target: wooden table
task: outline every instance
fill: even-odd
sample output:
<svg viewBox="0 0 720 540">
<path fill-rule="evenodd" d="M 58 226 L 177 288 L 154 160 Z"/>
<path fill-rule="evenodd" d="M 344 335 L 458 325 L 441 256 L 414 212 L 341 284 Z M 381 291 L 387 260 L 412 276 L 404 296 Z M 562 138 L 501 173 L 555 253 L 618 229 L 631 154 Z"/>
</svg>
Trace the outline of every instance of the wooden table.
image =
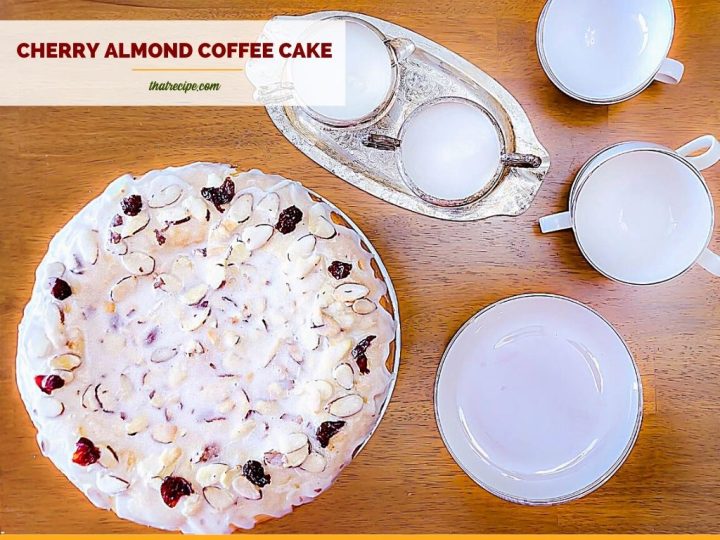
<svg viewBox="0 0 720 540">
<path fill-rule="evenodd" d="M 391 206 L 344 183 L 305 157 L 278 133 L 262 108 L 0 108 L 1 253 L 0 304 L 2 349 L 0 379 L 0 530 L 7 532 L 142 532 L 147 530 L 93 507 L 40 453 L 14 383 L 16 329 L 39 262 L 49 239 L 67 220 L 117 175 L 199 160 L 227 161 L 299 179 L 343 208 L 374 243 L 386 263 L 400 298 L 403 339 L 402 364 L 398 386 L 384 422 L 364 452 L 325 495 L 285 518 L 259 526 L 256 532 L 467 532 L 720 532 L 720 281 L 697 267 L 670 283 L 647 288 L 619 285 L 600 276 L 582 259 L 570 233 L 541 236 L 536 222 L 539 216 L 565 208 L 571 178 L 588 156 L 606 144 L 629 139 L 649 140 L 675 147 L 703 133 L 720 134 L 720 5 L 714 0 L 676 0 L 677 29 L 671 55 L 685 62 L 686 76 L 678 87 L 656 84 L 629 102 L 609 107 L 594 107 L 574 102 L 557 91 L 544 76 L 535 54 L 534 31 L 543 1 L 398 0 L 345 2 L 232 0 L 38 1 L 5 0 L 0 7 L 1 18 L 246 19 L 335 8 L 354 9 L 404 25 L 456 51 L 497 79 L 522 103 L 551 157 L 551 169 L 537 198 L 525 215 L 464 224 L 437 221 Z M 610 320 L 625 338 L 640 367 L 644 385 L 645 417 L 637 445 L 624 466 L 604 487 L 581 501 L 550 508 L 521 507 L 499 500 L 476 486 L 449 457 L 436 430 L 432 401 L 434 377 L 442 351 L 457 328 L 480 308 L 506 296 L 535 291 L 558 293 L 586 302 Z M 720 168 L 705 173 L 716 201 L 720 201 Z M 719 227 L 711 246 L 720 250 Z"/>
</svg>

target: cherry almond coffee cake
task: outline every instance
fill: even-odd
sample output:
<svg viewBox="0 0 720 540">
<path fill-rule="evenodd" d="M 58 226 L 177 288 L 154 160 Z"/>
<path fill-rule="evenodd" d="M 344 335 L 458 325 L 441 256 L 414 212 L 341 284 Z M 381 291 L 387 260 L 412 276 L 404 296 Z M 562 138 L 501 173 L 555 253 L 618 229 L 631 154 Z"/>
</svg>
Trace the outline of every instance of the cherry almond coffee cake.
<svg viewBox="0 0 720 540">
<path fill-rule="evenodd" d="M 392 379 L 386 365 L 394 346 L 396 322 L 386 308 L 387 288 L 359 235 L 327 205 L 296 182 L 254 171 L 239 173 L 228 165 L 200 163 L 148 173 L 141 178 L 120 177 L 76 216 L 54 237 L 39 268 L 33 293 L 20 326 L 17 365 L 17 384 L 36 429 L 41 450 L 97 507 L 110 508 L 122 518 L 164 529 L 203 533 L 223 533 L 290 512 L 328 488 L 372 430 Z"/>
</svg>

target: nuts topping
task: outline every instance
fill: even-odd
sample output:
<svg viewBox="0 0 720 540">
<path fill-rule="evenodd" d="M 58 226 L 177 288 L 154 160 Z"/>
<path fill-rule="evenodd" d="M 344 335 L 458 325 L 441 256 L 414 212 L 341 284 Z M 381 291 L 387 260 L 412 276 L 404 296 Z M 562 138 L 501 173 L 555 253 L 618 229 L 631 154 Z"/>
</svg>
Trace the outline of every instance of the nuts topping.
<svg viewBox="0 0 720 540">
<path fill-rule="evenodd" d="M 301 222 L 303 215 L 302 211 L 293 205 L 285 209 L 281 212 L 275 227 L 281 234 L 288 234 L 294 231 L 297 225 Z"/>
<path fill-rule="evenodd" d="M 119 302 L 128 297 L 137 286 L 137 277 L 133 276 L 126 276 L 118 281 L 110 290 L 110 297 L 113 302 Z"/>
<path fill-rule="evenodd" d="M 89 265 L 94 265 L 97 261 L 99 253 L 99 250 L 95 231 L 85 230 L 78 235 L 77 242 L 77 246 L 79 253 L 79 255 L 83 262 Z"/>
<path fill-rule="evenodd" d="M 147 418 L 143 416 L 139 416 L 134 419 L 130 422 L 125 425 L 125 430 L 128 435 L 133 436 L 145 430 L 148 426 L 148 422 Z"/>
<path fill-rule="evenodd" d="M 345 279 L 349 275 L 352 268 L 352 264 L 334 260 L 328 268 L 328 272 L 337 280 Z"/>
<path fill-rule="evenodd" d="M 49 366 L 54 369 L 65 371 L 72 371 L 80 365 L 82 361 L 80 357 L 76 354 L 66 353 L 53 357 L 49 362 Z"/>
<path fill-rule="evenodd" d="M 252 251 L 257 249 L 266 244 L 272 235 L 274 230 L 272 226 L 264 224 L 246 228 L 242 233 L 242 240 L 248 250 Z"/>
<path fill-rule="evenodd" d="M 250 500 L 258 500 L 262 498 L 262 491 L 255 485 L 243 476 L 236 476 L 232 482 L 232 489 L 242 498 Z"/>
<path fill-rule="evenodd" d="M 191 288 L 183 293 L 180 297 L 180 301 L 187 305 L 193 305 L 197 304 L 204 299 L 208 291 L 208 285 L 204 284 L 200 284 Z"/>
<path fill-rule="evenodd" d="M 60 416 L 64 411 L 64 406 L 62 402 L 56 399 L 48 397 L 40 400 L 37 405 L 37 413 L 46 418 L 54 418 Z"/>
<path fill-rule="evenodd" d="M 354 382 L 354 374 L 351 366 L 347 363 L 344 363 L 337 365 L 333 372 L 333 376 L 336 381 L 338 385 L 347 390 L 352 389 Z"/>
<path fill-rule="evenodd" d="M 357 314 L 362 315 L 366 315 L 371 313 L 377 309 L 377 305 L 369 299 L 365 298 L 361 298 L 352 303 L 352 310 Z"/>
<path fill-rule="evenodd" d="M 151 353 L 150 361 L 154 363 L 162 363 L 167 361 L 171 359 L 177 355 L 178 350 L 175 348 L 162 347 L 155 350 Z"/>
<path fill-rule="evenodd" d="M 124 198 L 121 202 L 121 207 L 124 214 L 128 216 L 137 216 L 142 209 L 142 199 L 140 195 L 134 194 Z"/>
<path fill-rule="evenodd" d="M 177 185 L 173 184 L 164 187 L 150 196 L 148 203 L 148 207 L 154 209 L 161 208 L 172 205 L 178 201 L 182 195 L 182 188 Z"/>
<path fill-rule="evenodd" d="M 222 488 L 214 486 L 210 486 L 203 489 L 203 495 L 210 506 L 217 511 L 224 511 L 235 503 L 235 499 L 231 492 Z"/>
<path fill-rule="evenodd" d="M 122 226 L 120 232 L 121 238 L 127 238 L 136 234 L 146 228 L 150 221 L 150 217 L 148 213 L 140 213 L 138 215 L 124 218 L 121 222 Z"/>
<path fill-rule="evenodd" d="M 160 489 L 161 496 L 166 505 L 173 509 L 182 497 L 191 495 L 193 491 L 191 484 L 182 477 L 168 476 L 162 482 Z"/>
<path fill-rule="evenodd" d="M 210 314 L 210 308 L 204 308 L 197 311 L 195 311 L 185 316 L 181 320 L 181 328 L 185 331 L 193 331 L 199 328 L 205 323 Z"/>
<path fill-rule="evenodd" d="M 335 288 L 333 295 L 336 300 L 343 302 L 353 302 L 360 298 L 364 297 L 369 293 L 369 289 L 364 285 L 353 283 L 344 283 Z"/>
<path fill-rule="evenodd" d="M 171 274 L 164 273 L 158 275 L 155 279 L 153 284 L 154 288 L 159 289 L 165 292 L 172 294 L 176 294 L 180 292 L 182 288 L 182 282 L 178 278 Z"/>
<path fill-rule="evenodd" d="M 345 421 L 324 421 L 316 431 L 316 437 L 322 448 L 326 448 L 329 444 L 331 438 L 345 425 Z"/>
<path fill-rule="evenodd" d="M 333 238 L 336 234 L 335 226 L 324 216 L 311 217 L 308 226 L 309 231 L 318 238 L 327 239 Z"/>
<path fill-rule="evenodd" d="M 201 194 L 203 198 L 211 202 L 220 213 L 224 212 L 224 208 L 221 207 L 221 205 L 230 203 L 235 195 L 235 185 L 231 178 L 227 177 L 224 181 L 223 184 L 218 187 L 205 187 L 201 189 Z"/>
<path fill-rule="evenodd" d="M 110 495 L 117 494 L 126 490 L 129 486 L 129 482 L 115 475 L 103 475 L 98 478 L 97 485 L 98 489 L 104 493 Z"/>
<path fill-rule="evenodd" d="M 261 488 L 267 485 L 271 482 L 271 476 L 265 473 L 263 466 L 260 462 L 253 460 L 248 460 L 243 467 L 243 476 L 255 485 Z"/>
<path fill-rule="evenodd" d="M 199 468 L 197 472 L 196 479 L 199 484 L 204 487 L 213 485 L 219 483 L 224 473 L 228 471 L 229 467 L 223 464 L 209 464 Z"/>
<path fill-rule="evenodd" d="M 248 220 L 252 212 L 253 204 L 253 198 L 250 193 L 246 193 L 239 196 L 231 206 L 228 211 L 227 218 L 238 223 L 242 223 Z"/>
<path fill-rule="evenodd" d="M 98 461 L 101 454 L 99 449 L 94 445 L 92 441 L 84 437 L 80 437 L 76 443 L 76 448 L 72 456 L 72 461 L 77 464 L 83 466 L 88 466 Z"/>
<path fill-rule="evenodd" d="M 159 424 L 161 425 L 154 426 L 151 431 L 151 437 L 157 442 L 164 444 L 168 444 L 172 443 L 175 439 L 177 434 L 177 427 L 171 424 Z"/>
<path fill-rule="evenodd" d="M 291 244 L 288 250 L 288 258 L 290 261 L 294 261 L 298 259 L 309 257 L 315 249 L 317 241 L 316 237 L 312 235 L 306 235 L 301 237 Z"/>
<path fill-rule="evenodd" d="M 364 404 L 363 398 L 356 394 L 348 394 L 331 401 L 328 405 L 328 412 L 334 416 L 341 418 L 344 418 L 352 416 L 360 411 Z"/>
<path fill-rule="evenodd" d="M 50 291 L 53 297 L 59 300 L 64 300 L 72 295 L 72 290 L 67 282 L 60 278 L 55 278 L 52 282 Z"/>
<path fill-rule="evenodd" d="M 324 471 L 326 466 L 326 459 L 321 454 L 317 453 L 310 453 L 305 460 L 300 466 L 300 468 L 306 471 L 313 473 L 320 473 Z"/>
<path fill-rule="evenodd" d="M 155 262 L 154 258 L 147 254 L 142 252 L 131 252 L 121 257 L 121 262 L 127 271 L 134 275 L 146 275 L 152 273 L 155 267 Z"/>
</svg>

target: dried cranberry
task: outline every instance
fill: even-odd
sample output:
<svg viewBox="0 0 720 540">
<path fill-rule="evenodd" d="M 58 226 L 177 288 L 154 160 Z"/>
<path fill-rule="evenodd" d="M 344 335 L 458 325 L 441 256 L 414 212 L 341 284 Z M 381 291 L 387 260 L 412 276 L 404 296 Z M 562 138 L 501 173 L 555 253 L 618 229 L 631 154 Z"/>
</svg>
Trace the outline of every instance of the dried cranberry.
<svg viewBox="0 0 720 540">
<path fill-rule="evenodd" d="M 156 229 L 154 231 L 156 239 L 158 245 L 163 245 L 166 241 L 166 237 L 164 236 L 160 230 Z"/>
<path fill-rule="evenodd" d="M 327 448 L 331 438 L 345 425 L 345 421 L 326 421 L 321 423 L 319 427 L 316 431 L 316 437 L 322 448 Z"/>
<path fill-rule="evenodd" d="M 58 300 L 63 300 L 72 295 L 72 291 L 68 283 L 62 279 L 56 277 L 51 287 L 51 292 L 52 296 Z"/>
<path fill-rule="evenodd" d="M 271 479 L 270 475 L 266 474 L 265 473 L 263 466 L 260 462 L 253 460 L 249 460 L 243 467 L 243 476 L 247 478 L 253 484 L 261 488 L 270 483 Z"/>
<path fill-rule="evenodd" d="M 349 275 L 352 268 L 352 264 L 339 261 L 333 261 L 329 267 L 328 266 L 328 271 L 336 280 L 340 280 L 345 278 Z"/>
<path fill-rule="evenodd" d="M 71 460 L 77 464 L 83 466 L 88 466 L 98 461 L 100 457 L 100 450 L 88 439 L 82 436 L 76 443 L 76 448 Z"/>
<path fill-rule="evenodd" d="M 192 486 L 188 481 L 181 477 L 171 476 L 166 476 L 163 481 L 160 488 L 161 495 L 163 500 L 168 507 L 173 508 L 175 507 L 181 497 L 191 495 L 193 492 Z"/>
<path fill-rule="evenodd" d="M 119 244 L 122 238 L 120 234 L 116 232 L 112 231 L 110 233 L 110 242 L 113 244 Z"/>
<path fill-rule="evenodd" d="M 111 226 L 113 227 L 117 227 L 123 224 L 124 221 L 122 215 L 118 214 L 116 214 L 113 218 L 111 222 Z"/>
<path fill-rule="evenodd" d="M 377 336 L 371 335 L 365 338 L 356 344 L 352 351 L 352 357 L 355 359 L 361 374 L 366 374 L 370 372 L 367 366 L 367 360 L 366 352 L 371 343 Z"/>
<path fill-rule="evenodd" d="M 302 211 L 293 205 L 285 209 L 280 213 L 278 221 L 275 228 L 283 234 L 288 234 L 294 231 L 297 225 L 302 219 L 303 215 Z"/>
<path fill-rule="evenodd" d="M 126 197 L 121 201 L 121 207 L 124 213 L 129 216 L 136 216 L 142 209 L 142 199 L 140 195 L 134 194 Z"/>
<path fill-rule="evenodd" d="M 63 378 L 54 374 L 49 375 L 37 375 L 34 379 L 36 384 L 40 390 L 46 394 L 50 395 L 53 391 L 63 387 L 65 383 Z"/>
<path fill-rule="evenodd" d="M 218 445 L 213 443 L 206 446 L 203 451 L 198 460 L 200 462 L 206 462 L 218 456 L 219 454 L 219 449 Z"/>
<path fill-rule="evenodd" d="M 219 205 L 230 203 L 235 195 L 235 187 L 234 183 L 230 177 L 227 177 L 221 186 L 217 187 L 205 187 L 201 189 L 201 194 L 203 198 L 211 202 L 219 212 L 224 212 L 224 209 Z"/>
</svg>

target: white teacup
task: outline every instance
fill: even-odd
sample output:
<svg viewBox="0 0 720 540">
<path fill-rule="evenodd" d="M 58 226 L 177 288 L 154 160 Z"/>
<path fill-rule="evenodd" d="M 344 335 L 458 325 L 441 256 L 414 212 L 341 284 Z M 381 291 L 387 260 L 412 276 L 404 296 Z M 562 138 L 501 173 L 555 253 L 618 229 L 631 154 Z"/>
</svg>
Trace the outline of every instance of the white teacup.
<svg viewBox="0 0 720 540">
<path fill-rule="evenodd" d="M 705 135 L 690 142 L 675 151 L 660 145 L 644 142 L 626 142 L 611 146 L 594 155 L 579 171 L 572 186 L 568 211 L 540 218 L 540 226 L 543 233 L 572 228 L 581 251 L 590 264 L 607 277 L 628 284 L 657 284 L 678 276 L 697 263 L 713 274 L 720 276 L 720 256 L 707 249 L 713 232 L 714 210 L 711 195 L 700 171 L 714 165 L 720 158 L 720 143 L 712 135 Z"/>
<path fill-rule="evenodd" d="M 671 0 L 548 0 L 539 19 L 536 39 L 537 49 L 541 64 L 551 81 L 562 91 L 575 99 L 594 104 L 609 104 L 629 99 L 644 90 L 653 80 L 676 85 L 682 77 L 684 69 L 683 64 L 667 57 L 674 33 L 674 14 Z"/>
</svg>

